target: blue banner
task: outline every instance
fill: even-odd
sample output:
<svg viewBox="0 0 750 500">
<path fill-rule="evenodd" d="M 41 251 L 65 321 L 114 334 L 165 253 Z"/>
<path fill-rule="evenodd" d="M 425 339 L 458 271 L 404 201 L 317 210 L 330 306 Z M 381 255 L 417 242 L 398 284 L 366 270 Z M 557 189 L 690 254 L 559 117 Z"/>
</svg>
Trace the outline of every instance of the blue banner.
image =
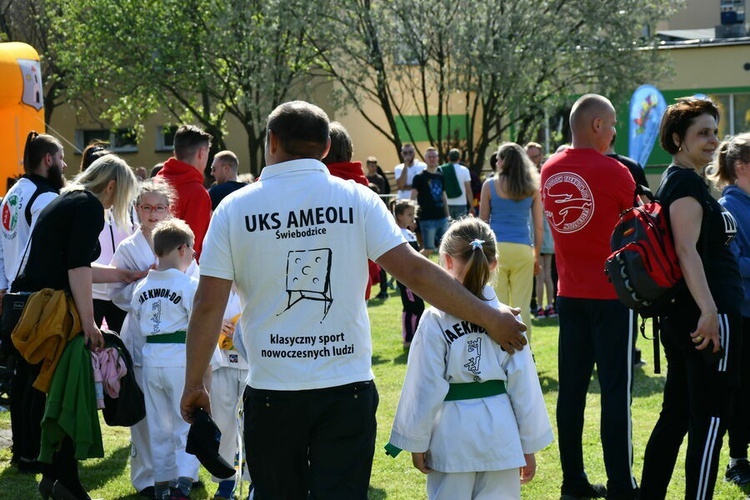
<svg viewBox="0 0 750 500">
<path fill-rule="evenodd" d="M 641 85 L 633 94 L 630 101 L 629 128 L 629 156 L 642 165 L 646 165 L 659 132 L 660 123 L 667 106 L 664 98 L 658 89 L 652 85 Z"/>
</svg>

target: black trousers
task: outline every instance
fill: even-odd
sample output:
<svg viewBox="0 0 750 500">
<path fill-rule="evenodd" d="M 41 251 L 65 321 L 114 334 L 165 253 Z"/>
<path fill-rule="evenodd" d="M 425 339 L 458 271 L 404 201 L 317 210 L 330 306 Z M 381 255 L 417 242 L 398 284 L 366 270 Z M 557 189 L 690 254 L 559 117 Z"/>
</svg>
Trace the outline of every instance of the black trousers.
<svg viewBox="0 0 750 500">
<path fill-rule="evenodd" d="M 731 458 L 740 458 L 747 457 L 748 447 L 750 443 L 750 332 L 750 317 L 742 317 L 742 354 L 739 367 L 740 377 L 740 385 L 735 395 L 732 413 L 729 420 L 728 431 L 729 454 Z"/>
<path fill-rule="evenodd" d="M 560 328 L 558 350 L 559 392 L 556 410 L 560 456 L 564 485 L 572 488 L 582 485 L 587 481 L 584 464 L 582 437 L 589 384 L 595 365 L 601 390 L 601 440 L 604 462 L 608 477 L 607 488 L 612 495 L 632 495 L 637 486 L 632 470 L 631 416 L 630 411 L 633 369 L 632 362 L 633 314 L 619 300 L 612 300 L 557 297 Z"/>
<path fill-rule="evenodd" d="M 112 301 L 97 299 L 93 299 L 95 323 L 101 327 L 103 319 L 106 319 L 108 329 L 119 333 L 121 332 L 123 323 L 127 313 L 114 304 Z"/>
<path fill-rule="evenodd" d="M 39 454 L 41 439 L 41 423 L 45 408 L 46 400 L 46 395 L 32 386 L 40 371 L 40 365 L 31 365 L 12 347 L 15 359 L 15 370 L 12 380 L 11 399 L 10 403 L 11 423 L 13 438 L 13 462 L 22 458 L 27 461 L 36 460 Z"/>
<path fill-rule="evenodd" d="M 641 498 L 645 500 L 665 498 L 681 445 L 687 433 L 688 443 L 685 461 L 685 499 L 712 499 L 717 473 L 719 456 L 739 377 L 738 370 L 742 345 L 740 315 L 719 314 L 719 334 L 725 354 L 720 361 L 708 363 L 692 342 L 689 335 L 695 328 L 700 313 L 697 307 L 681 309 L 678 314 L 663 319 L 661 339 L 667 361 L 667 372 L 662 409 L 657 422 L 646 447 L 641 484 Z"/>
<path fill-rule="evenodd" d="M 245 388 L 245 418 L 244 437 L 249 472 L 253 482 L 255 500 L 366 500 L 373 459 L 376 433 L 376 412 L 379 400 L 374 381 L 365 381 L 330 388 L 300 391 L 275 391 Z"/>
</svg>

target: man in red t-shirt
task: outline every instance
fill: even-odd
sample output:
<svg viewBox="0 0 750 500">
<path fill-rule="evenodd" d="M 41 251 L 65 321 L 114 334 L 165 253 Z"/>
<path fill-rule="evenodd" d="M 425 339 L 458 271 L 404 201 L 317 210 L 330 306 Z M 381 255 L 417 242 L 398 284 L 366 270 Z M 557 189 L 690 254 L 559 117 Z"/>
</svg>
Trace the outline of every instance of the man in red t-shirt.
<svg viewBox="0 0 750 500">
<path fill-rule="evenodd" d="M 204 238 L 210 221 L 212 206 L 211 199 L 203 184 L 204 174 L 208 159 L 212 136 L 198 127 L 190 125 L 181 125 L 174 136 L 174 157 L 169 158 L 155 177 L 165 179 L 175 190 L 177 194 L 177 200 L 172 212 L 174 216 L 185 221 L 190 227 L 194 233 L 195 237 L 194 249 L 196 253 L 196 259 L 200 258 Z"/>
<path fill-rule="evenodd" d="M 559 389 L 557 416 L 560 455 L 563 474 L 562 495 L 564 499 L 587 498 L 636 498 L 637 484 L 632 472 L 631 417 L 630 413 L 632 374 L 632 314 L 617 298 L 613 287 L 604 274 L 604 263 L 610 252 L 609 240 L 620 213 L 633 205 L 635 184 L 628 170 L 617 161 L 604 155 L 615 132 L 615 111 L 610 101 L 600 95 L 588 94 L 577 100 L 571 111 L 572 147 L 551 157 L 543 166 L 541 184 L 543 205 L 554 239 L 559 279 L 557 303 L 560 323 L 559 358 Z M 608 476 L 607 486 L 589 483 L 584 469 L 582 450 L 582 434 L 586 397 L 595 362 L 601 389 L 601 434 L 605 466 Z"/>
</svg>

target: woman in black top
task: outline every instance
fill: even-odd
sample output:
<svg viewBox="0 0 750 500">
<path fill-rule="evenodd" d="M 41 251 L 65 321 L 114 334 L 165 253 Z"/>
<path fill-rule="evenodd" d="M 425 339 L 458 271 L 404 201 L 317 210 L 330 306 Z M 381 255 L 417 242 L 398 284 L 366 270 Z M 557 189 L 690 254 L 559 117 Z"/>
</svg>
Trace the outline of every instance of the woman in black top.
<svg viewBox="0 0 750 500">
<path fill-rule="evenodd" d="M 733 388 L 738 384 L 741 337 L 740 301 L 742 296 L 742 285 L 738 267 L 728 244 L 736 233 L 736 221 L 710 194 L 703 175 L 704 168 L 711 162 L 719 144 L 717 136 L 719 113 L 713 102 L 707 99 L 683 98 L 667 109 L 661 124 L 660 141 L 663 148 L 673 155 L 673 161 L 656 194 L 665 208 L 686 286 L 662 322 L 662 341 L 668 366 L 662 411 L 646 448 L 641 486 L 641 499 L 664 499 L 684 435 L 689 435 L 685 466 L 686 498 L 695 499 L 711 498 L 716 480 L 719 455 L 732 401 Z"/>
<path fill-rule="evenodd" d="M 136 192 L 137 180 L 126 162 L 113 155 L 107 155 L 97 160 L 62 191 L 61 195 L 50 203 L 41 213 L 32 234 L 24 269 L 14 284 L 14 289 L 33 292 L 45 288 L 70 291 L 79 316 L 86 345 L 93 350 L 101 349 L 104 344 L 102 335 L 95 321 L 92 297 L 92 282 L 134 281 L 146 273 L 122 270 L 106 267 L 91 267 L 100 252 L 98 238 L 104 224 L 104 210 L 111 207 L 115 218 L 126 220 L 130 204 Z M 43 477 L 38 488 L 43 497 L 59 499 L 90 499 L 79 481 L 73 441 L 66 436 L 59 451 L 54 454 L 52 464 L 43 464 Z M 44 400 L 44 394 L 35 390 L 33 397 Z M 30 425 L 39 426 L 38 419 Z"/>
</svg>

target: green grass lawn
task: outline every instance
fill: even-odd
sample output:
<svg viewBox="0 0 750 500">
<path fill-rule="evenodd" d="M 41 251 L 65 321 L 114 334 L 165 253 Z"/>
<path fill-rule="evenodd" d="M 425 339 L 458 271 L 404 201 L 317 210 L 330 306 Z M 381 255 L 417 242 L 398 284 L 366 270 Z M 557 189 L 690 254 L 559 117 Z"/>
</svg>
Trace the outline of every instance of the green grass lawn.
<svg viewBox="0 0 750 500">
<path fill-rule="evenodd" d="M 374 349 L 373 367 L 380 396 L 378 415 L 379 430 L 369 496 L 370 499 L 417 500 L 425 498 L 425 476 L 412 467 L 409 454 L 401 454 L 396 460 L 386 456 L 382 449 L 388 439 L 406 367 L 407 355 L 401 345 L 400 328 L 401 306 L 397 292 L 392 291 L 388 300 L 372 300 L 369 305 Z M 84 461 L 81 467 L 81 478 L 93 498 L 118 499 L 136 499 L 129 481 L 129 449 L 127 429 L 106 427 L 102 421 L 106 457 L 102 459 Z M 634 468 L 636 477 L 640 478 L 644 448 L 660 409 L 664 376 L 653 374 L 653 351 L 651 342 L 641 338 L 638 344 L 648 365 L 635 371 L 632 408 L 633 414 Z M 533 347 L 541 384 L 553 426 L 557 389 L 557 320 L 533 320 Z M 598 385 L 594 377 L 590 386 L 584 437 L 584 452 L 588 475 L 593 482 L 606 482 L 599 435 L 600 421 Z M 521 488 L 524 499 L 558 499 L 561 476 L 557 447 L 554 443 L 537 455 L 538 470 L 534 480 Z M 9 467 L 10 449 L 1 449 L 0 454 L 0 499 L 39 498 L 35 492 L 36 480 L 33 476 L 17 474 L 14 468 Z M 744 499 L 740 489 L 721 480 L 728 455 L 724 445 L 715 495 L 717 499 Z M 681 454 L 668 495 L 670 499 L 684 498 L 684 477 Z M 195 491 L 191 497 L 197 499 L 212 498 L 215 488 L 205 470 L 201 468 L 201 479 L 208 485 L 207 489 Z M 9 429 L 9 414 L 4 412 L 0 414 L 0 428 Z"/>
</svg>

